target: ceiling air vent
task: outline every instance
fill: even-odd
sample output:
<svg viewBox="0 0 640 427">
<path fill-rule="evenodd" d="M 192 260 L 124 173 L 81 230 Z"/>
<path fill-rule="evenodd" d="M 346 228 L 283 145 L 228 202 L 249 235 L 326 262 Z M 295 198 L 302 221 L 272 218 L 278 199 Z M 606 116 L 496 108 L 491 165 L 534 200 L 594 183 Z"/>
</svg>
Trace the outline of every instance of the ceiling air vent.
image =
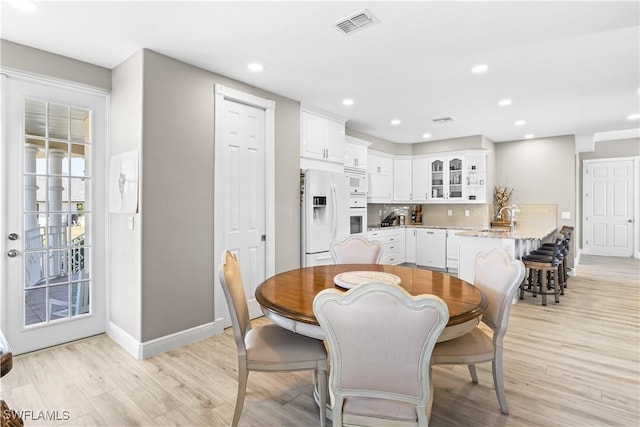
<svg viewBox="0 0 640 427">
<path fill-rule="evenodd" d="M 432 121 L 439 124 L 444 123 L 452 122 L 454 120 L 450 117 L 440 117 L 442 118 L 433 119 Z"/>
<path fill-rule="evenodd" d="M 379 22 L 368 10 L 364 10 L 346 18 L 341 20 L 333 26 L 346 35 L 347 35 L 368 25 L 373 24 Z"/>
</svg>

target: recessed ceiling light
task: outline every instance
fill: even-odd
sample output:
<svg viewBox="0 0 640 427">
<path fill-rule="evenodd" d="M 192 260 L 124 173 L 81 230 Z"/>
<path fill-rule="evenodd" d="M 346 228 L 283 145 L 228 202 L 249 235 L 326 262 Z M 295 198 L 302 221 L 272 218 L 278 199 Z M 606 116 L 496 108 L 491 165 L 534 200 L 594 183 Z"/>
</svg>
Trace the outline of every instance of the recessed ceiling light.
<svg viewBox="0 0 640 427">
<path fill-rule="evenodd" d="M 639 120 L 640 118 L 640 114 L 638 113 L 634 113 L 636 114 L 631 114 L 628 116 L 627 117 L 628 120 Z"/>
<path fill-rule="evenodd" d="M 479 65 L 475 65 L 471 70 L 474 74 L 478 74 L 485 73 L 488 69 L 488 65 L 484 64 L 477 64 Z"/>
<path fill-rule="evenodd" d="M 397 119 L 394 119 L 390 121 L 390 124 L 394 126 L 397 126 L 401 124 L 401 120 Z"/>
<path fill-rule="evenodd" d="M 526 121 L 524 120 L 518 120 L 513 123 L 517 126 L 522 126 L 526 124 Z"/>
<path fill-rule="evenodd" d="M 9 0 L 9 2 L 14 8 L 23 12 L 36 12 L 38 8 L 37 8 L 36 4 L 29 0 Z"/>
<path fill-rule="evenodd" d="M 352 106 L 354 104 L 354 100 L 352 99 L 347 98 L 342 101 L 342 104 L 345 106 Z"/>
<path fill-rule="evenodd" d="M 535 135 L 530 133 L 529 134 L 525 134 L 524 137 L 526 139 L 530 139 L 534 138 Z"/>
<path fill-rule="evenodd" d="M 506 106 L 511 105 L 512 101 L 511 99 L 502 99 L 498 101 L 499 106 Z"/>
<path fill-rule="evenodd" d="M 431 134 L 429 133 L 424 133 L 423 135 L 422 133 L 422 137 L 423 139 L 427 139 L 431 138 Z"/>
<path fill-rule="evenodd" d="M 249 63 L 248 65 L 248 69 L 252 71 L 257 72 L 263 71 L 264 67 L 262 64 L 258 63 Z"/>
</svg>

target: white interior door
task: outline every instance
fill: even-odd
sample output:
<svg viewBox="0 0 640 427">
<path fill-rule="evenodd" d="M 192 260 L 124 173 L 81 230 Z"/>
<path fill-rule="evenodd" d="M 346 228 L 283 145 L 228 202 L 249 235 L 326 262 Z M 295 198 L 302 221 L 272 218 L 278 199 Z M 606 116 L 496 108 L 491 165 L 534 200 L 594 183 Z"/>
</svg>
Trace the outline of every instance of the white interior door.
<svg viewBox="0 0 640 427">
<path fill-rule="evenodd" d="M 273 240 L 273 223 L 271 209 L 267 206 L 274 195 L 270 177 L 272 173 L 268 159 L 272 158 L 273 108 L 264 108 L 274 103 L 262 103 L 250 95 L 233 94 L 237 96 L 220 96 L 216 98 L 216 175 L 215 198 L 221 205 L 216 204 L 216 213 L 221 215 L 215 219 L 216 239 L 216 257 L 226 248 L 237 255 L 240 265 L 251 318 L 261 316 L 262 312 L 255 298 L 255 288 L 273 273 L 273 260 L 268 258 L 274 243 L 267 241 L 269 237 Z M 225 299 L 218 284 L 215 295 L 216 322 L 227 328 L 230 324 Z"/>
<path fill-rule="evenodd" d="M 629 257 L 633 255 L 634 206 L 633 202 L 634 186 L 634 164 L 632 159 L 609 159 L 605 160 L 585 160 L 583 166 L 584 197 L 583 203 L 585 213 L 584 224 L 585 232 L 584 253 L 596 255 Z"/>
<path fill-rule="evenodd" d="M 105 212 L 106 94 L 93 93 L 11 75 L 3 80 L 3 88 L 2 180 L 2 250 L 2 328 L 14 352 L 18 354 L 51 346 L 103 332 L 105 324 L 105 236 Z"/>
</svg>

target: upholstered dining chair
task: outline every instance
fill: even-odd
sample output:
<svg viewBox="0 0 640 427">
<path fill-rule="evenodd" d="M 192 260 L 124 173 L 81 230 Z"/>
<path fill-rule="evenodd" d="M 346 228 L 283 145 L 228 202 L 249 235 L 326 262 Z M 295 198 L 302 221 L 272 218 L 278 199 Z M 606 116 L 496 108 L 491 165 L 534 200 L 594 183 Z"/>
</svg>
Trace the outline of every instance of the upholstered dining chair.
<svg viewBox="0 0 640 427">
<path fill-rule="evenodd" d="M 411 296 L 402 288 L 394 285 L 371 282 L 359 285 L 344 293 L 335 289 L 326 289 L 316 295 L 313 306 L 314 313 L 326 337 L 330 355 L 330 365 L 329 386 L 334 427 L 345 425 L 375 425 L 379 426 L 428 425 L 432 403 L 432 386 L 430 380 L 430 361 L 432 349 L 448 321 L 449 315 L 446 303 L 438 297 L 431 295 Z"/>
<path fill-rule="evenodd" d="M 330 246 L 329 250 L 336 264 L 377 264 L 382 254 L 382 243 L 375 241 L 371 241 L 359 236 L 350 236 L 342 242 L 333 242 Z"/>
<path fill-rule="evenodd" d="M 324 427 L 326 423 L 327 369 L 327 354 L 323 341 L 292 332 L 274 324 L 269 324 L 257 327 L 251 327 L 240 269 L 236 256 L 226 249 L 222 255 L 222 262 L 219 268 L 219 276 L 231 316 L 233 330 L 238 352 L 238 390 L 232 426 L 237 426 L 243 409 L 249 371 L 287 371 L 314 370 L 318 385 L 320 417 L 320 425 Z"/>
<path fill-rule="evenodd" d="M 492 361 L 492 366 L 494 386 L 502 414 L 508 414 L 508 408 L 505 395 L 503 379 L 503 339 L 507 330 L 509 316 L 512 303 L 525 274 L 525 268 L 521 260 L 515 260 L 502 249 L 495 249 L 485 253 L 478 254 L 475 261 L 475 274 L 474 283 L 486 296 L 488 300 L 488 305 L 481 320 L 492 330 L 492 337 L 478 326 L 470 332 L 454 339 L 436 344 L 433 354 L 433 365 L 450 364 L 467 364 L 473 383 L 477 383 L 478 379 L 475 364 Z"/>
</svg>

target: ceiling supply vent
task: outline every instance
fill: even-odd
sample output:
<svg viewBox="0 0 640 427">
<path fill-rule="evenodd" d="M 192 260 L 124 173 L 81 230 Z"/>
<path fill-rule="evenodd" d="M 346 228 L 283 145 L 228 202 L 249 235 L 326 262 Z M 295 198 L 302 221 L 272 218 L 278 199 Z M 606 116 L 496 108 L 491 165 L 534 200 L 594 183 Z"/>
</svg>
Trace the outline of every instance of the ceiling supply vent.
<svg viewBox="0 0 640 427">
<path fill-rule="evenodd" d="M 347 18 L 341 20 L 333 26 L 346 35 L 347 35 L 368 25 L 380 22 L 366 9 Z"/>
<path fill-rule="evenodd" d="M 452 122 L 454 120 L 450 117 L 440 117 L 442 118 L 433 119 L 432 121 L 439 124 L 444 123 Z"/>
</svg>

